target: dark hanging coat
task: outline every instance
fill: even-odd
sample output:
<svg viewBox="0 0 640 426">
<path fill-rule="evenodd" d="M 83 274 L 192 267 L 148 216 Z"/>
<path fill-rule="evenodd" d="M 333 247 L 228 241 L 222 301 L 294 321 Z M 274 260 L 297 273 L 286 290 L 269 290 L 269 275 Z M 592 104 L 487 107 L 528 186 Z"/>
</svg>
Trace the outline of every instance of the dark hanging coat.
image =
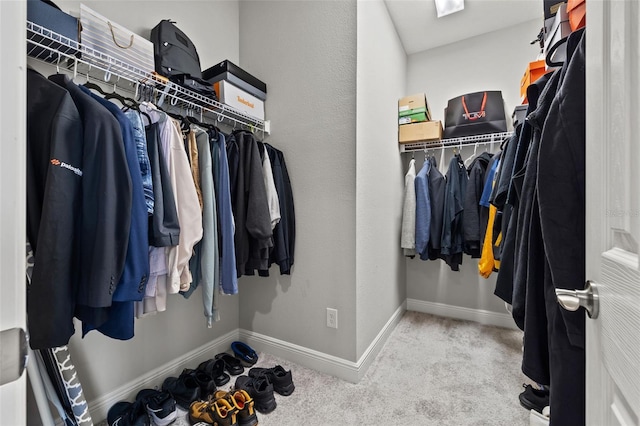
<svg viewBox="0 0 640 426">
<path fill-rule="evenodd" d="M 556 288 L 583 289 L 585 281 L 585 144 L 585 103 L 585 34 L 583 30 L 572 33 L 567 43 L 567 61 L 562 70 L 562 80 L 552 104 L 544 127 L 540 144 L 538 183 L 539 212 L 542 237 L 548 268 L 544 283 L 549 336 L 550 388 L 551 426 L 577 426 L 585 424 L 585 315 L 583 310 L 572 312 L 562 309 L 557 302 L 555 292 Z"/>
<path fill-rule="evenodd" d="M 532 127 L 529 121 L 525 120 L 520 129 L 519 137 L 515 149 L 510 175 L 505 208 L 512 210 L 503 219 L 503 239 L 500 269 L 496 282 L 494 294 L 506 302 L 513 305 L 513 315 L 517 325 L 524 330 L 524 288 L 514 289 L 515 257 L 515 243 L 518 226 L 519 202 L 526 164 L 526 156 L 532 137 Z M 527 116 L 536 110 L 539 96 L 549 80 L 551 74 L 546 74 L 530 85 L 527 89 L 529 104 L 527 111 Z"/>
<path fill-rule="evenodd" d="M 450 266 L 453 271 L 458 271 L 461 263 L 464 244 L 463 214 L 468 178 L 465 166 L 459 154 L 452 158 L 446 175 L 447 179 L 445 193 L 442 236 L 441 243 L 441 253 L 446 263 Z"/>
<path fill-rule="evenodd" d="M 28 327 L 30 336 L 30 346 L 34 349 L 42 349 L 66 345 L 74 332 L 73 317 L 79 278 L 79 257 L 82 177 L 62 164 L 80 169 L 82 164 L 82 124 L 79 113 L 68 92 L 33 70 L 27 69 L 27 237 L 33 249 L 35 261 L 31 283 L 27 292 Z"/>
<path fill-rule="evenodd" d="M 464 252 L 474 258 L 479 258 L 481 255 L 482 244 L 488 219 L 488 208 L 480 205 L 479 203 L 485 184 L 485 176 L 488 164 L 493 155 L 486 151 L 475 158 L 469 167 L 469 175 L 464 202 L 463 224 L 464 230 Z"/>
<path fill-rule="evenodd" d="M 237 131 L 227 144 L 227 152 L 234 157 L 237 149 L 237 170 L 235 174 L 235 185 L 231 190 L 232 204 L 235 223 L 235 238 L 236 262 L 238 278 L 248 269 L 268 269 L 269 250 L 273 246 L 271 225 L 266 192 L 262 171 L 262 165 L 256 141 L 252 133 L 244 131 Z"/>
<path fill-rule="evenodd" d="M 278 194 L 281 217 L 280 221 L 276 226 L 274 230 L 274 248 L 271 253 L 269 260 L 269 266 L 274 263 L 278 264 L 281 274 L 290 274 L 294 262 L 295 240 L 296 235 L 295 224 L 295 213 L 292 187 L 283 152 L 266 143 L 265 147 L 270 160 L 276 188 Z"/>
<path fill-rule="evenodd" d="M 430 237 L 428 245 L 428 260 L 434 260 L 441 258 L 441 239 L 443 227 L 446 183 L 446 179 L 438 169 L 435 157 L 432 156 L 427 159 L 431 164 L 428 177 L 428 182 L 431 210 L 430 233 Z"/>
</svg>

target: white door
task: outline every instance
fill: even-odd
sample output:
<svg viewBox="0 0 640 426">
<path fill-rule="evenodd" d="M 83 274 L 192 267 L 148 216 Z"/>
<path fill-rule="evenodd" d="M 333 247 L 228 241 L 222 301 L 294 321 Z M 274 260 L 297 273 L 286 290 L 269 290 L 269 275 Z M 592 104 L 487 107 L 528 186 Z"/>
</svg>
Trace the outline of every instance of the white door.
<svg viewBox="0 0 640 426">
<path fill-rule="evenodd" d="M 587 0 L 587 70 L 587 113 L 586 227 L 587 267 L 586 278 L 598 284 L 600 313 L 597 319 L 587 319 L 586 412 L 588 426 L 613 425 L 640 426 L 640 268 L 639 261 L 640 221 L 640 6 L 638 0 Z"/>
<path fill-rule="evenodd" d="M 0 331 L 17 328 L 26 329 L 25 320 L 26 313 L 25 294 L 26 174 L 26 30 L 26 1 L 0 1 L 0 154 Z M 26 425 L 26 373 L 17 380 L 0 386 L 0 425 Z M 6 353 L 9 346 L 6 340 L 2 340 L 0 351 L 0 366 L 4 372 L 16 365 L 13 361 L 9 361 Z"/>
</svg>

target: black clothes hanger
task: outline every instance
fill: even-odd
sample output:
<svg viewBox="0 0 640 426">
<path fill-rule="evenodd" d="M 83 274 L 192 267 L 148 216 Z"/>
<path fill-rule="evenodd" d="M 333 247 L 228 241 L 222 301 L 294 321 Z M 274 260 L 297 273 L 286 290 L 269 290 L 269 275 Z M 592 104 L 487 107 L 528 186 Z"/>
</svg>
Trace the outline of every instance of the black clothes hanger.
<svg viewBox="0 0 640 426">
<path fill-rule="evenodd" d="M 83 86 L 89 89 L 95 90 L 104 96 L 108 95 L 106 94 L 108 93 L 104 92 L 102 88 L 98 85 L 94 83 L 87 81 L 87 82 L 83 84 Z"/>
<path fill-rule="evenodd" d="M 181 130 L 184 134 L 190 130 L 190 123 L 187 118 L 181 115 L 173 113 L 166 111 L 164 111 L 166 114 L 180 122 Z"/>
<path fill-rule="evenodd" d="M 563 64 L 563 62 L 554 62 L 552 59 L 554 55 L 558 48 L 567 42 L 568 38 L 569 37 L 564 37 L 556 42 L 555 44 L 551 46 L 546 55 L 545 60 L 546 64 L 550 67 L 561 67 Z"/>
<path fill-rule="evenodd" d="M 192 116 L 187 116 L 186 119 L 193 124 L 194 124 L 208 130 L 208 132 L 210 139 L 217 140 L 219 131 L 220 131 L 216 126 L 210 123 L 202 122 L 196 118 Z"/>
<path fill-rule="evenodd" d="M 138 105 L 136 101 L 135 100 L 131 98 L 127 98 L 115 92 L 107 92 L 104 97 L 109 100 L 111 99 L 115 99 L 119 101 L 124 107 L 137 109 Z"/>
<path fill-rule="evenodd" d="M 148 119 L 148 123 L 152 123 L 151 117 L 145 112 L 140 110 L 139 105 L 134 99 L 125 97 L 115 92 L 106 92 L 98 85 L 94 83 L 88 81 L 82 85 L 89 89 L 95 90 L 102 94 L 105 99 L 115 99 L 119 101 L 125 107 L 124 110 L 130 109 L 134 109 L 142 114 Z"/>
</svg>

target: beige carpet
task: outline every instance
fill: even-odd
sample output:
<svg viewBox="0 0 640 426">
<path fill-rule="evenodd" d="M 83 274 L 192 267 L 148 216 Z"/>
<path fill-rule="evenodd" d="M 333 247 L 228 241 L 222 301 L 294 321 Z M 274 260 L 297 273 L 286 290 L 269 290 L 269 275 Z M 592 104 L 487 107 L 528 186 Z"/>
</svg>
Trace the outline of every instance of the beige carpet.
<svg viewBox="0 0 640 426">
<path fill-rule="evenodd" d="M 520 371 L 522 332 L 481 325 L 475 323 L 442 318 L 415 312 L 407 312 L 360 383 L 354 384 L 308 369 L 261 352 L 258 365 L 270 367 L 279 364 L 292 371 L 296 390 L 290 397 L 275 396 L 279 407 L 268 415 L 259 415 L 259 426 L 322 426 L 326 425 L 435 426 L 489 425 L 522 426 L 528 425 L 528 412 L 519 405 L 518 396 L 526 379 Z M 190 424 L 185 413 L 175 424 L 179 426 Z M 233 376 L 231 382 L 225 389 L 236 381 Z"/>
</svg>

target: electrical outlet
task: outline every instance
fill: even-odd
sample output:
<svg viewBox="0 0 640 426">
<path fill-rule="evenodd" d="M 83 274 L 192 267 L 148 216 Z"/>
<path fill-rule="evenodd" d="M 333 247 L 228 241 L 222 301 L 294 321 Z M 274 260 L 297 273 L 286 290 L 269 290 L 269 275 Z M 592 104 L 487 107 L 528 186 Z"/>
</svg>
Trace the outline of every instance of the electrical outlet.
<svg viewBox="0 0 640 426">
<path fill-rule="evenodd" d="M 327 318 L 326 316 L 327 327 L 337 329 L 338 327 L 338 313 L 337 309 L 329 308 L 327 308 Z"/>
</svg>

